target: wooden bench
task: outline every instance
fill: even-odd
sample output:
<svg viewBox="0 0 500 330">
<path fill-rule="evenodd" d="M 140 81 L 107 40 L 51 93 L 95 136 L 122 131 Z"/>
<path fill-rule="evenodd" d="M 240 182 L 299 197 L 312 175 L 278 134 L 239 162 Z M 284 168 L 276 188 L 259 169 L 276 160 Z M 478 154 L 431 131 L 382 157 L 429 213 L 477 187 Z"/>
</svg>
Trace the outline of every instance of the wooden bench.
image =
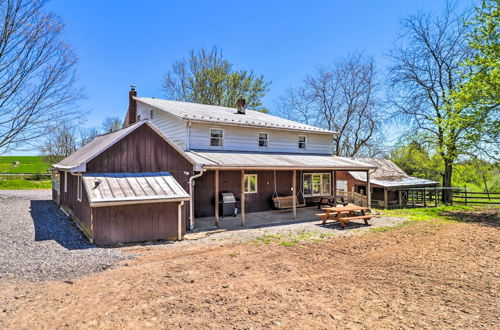
<svg viewBox="0 0 500 330">
<path fill-rule="evenodd" d="M 375 216 L 373 215 L 349 216 L 338 216 L 338 214 L 332 213 L 331 212 L 328 216 L 327 213 L 319 213 L 315 215 L 318 216 L 322 218 L 322 224 L 325 225 L 327 220 L 333 220 L 338 221 L 343 229 L 345 228 L 345 224 L 352 220 L 357 220 L 361 219 L 364 220 L 364 224 L 368 226 L 368 220 L 369 220 Z M 329 216 L 333 214 L 334 216 L 332 217 Z"/>
<path fill-rule="evenodd" d="M 296 205 L 296 207 L 302 207 L 306 205 L 302 203 L 299 203 L 297 196 L 284 196 L 282 197 L 276 197 L 272 198 L 274 205 L 275 209 L 285 209 L 292 208 L 293 206 L 293 199 L 295 199 Z"/>
</svg>

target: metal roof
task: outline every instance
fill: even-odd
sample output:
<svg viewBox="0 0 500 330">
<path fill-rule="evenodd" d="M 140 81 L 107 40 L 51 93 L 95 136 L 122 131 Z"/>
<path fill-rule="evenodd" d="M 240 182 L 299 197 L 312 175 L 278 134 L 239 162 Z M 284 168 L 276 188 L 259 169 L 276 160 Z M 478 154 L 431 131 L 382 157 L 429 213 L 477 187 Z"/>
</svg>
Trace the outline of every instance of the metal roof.
<svg viewBox="0 0 500 330">
<path fill-rule="evenodd" d="M 337 134 L 339 133 L 289 120 L 258 111 L 252 110 L 246 110 L 245 114 L 238 114 L 236 108 L 218 106 L 176 101 L 166 100 L 153 98 L 135 97 L 136 100 L 163 111 L 182 119 L 198 122 L 203 122 L 242 126 L 265 127 L 271 129 L 291 130 L 296 131 L 321 133 L 322 134 Z"/>
<path fill-rule="evenodd" d="M 190 150 L 186 152 L 189 157 L 204 168 L 226 168 L 241 169 L 245 168 L 262 169 L 322 169 L 365 170 L 377 168 L 375 166 L 367 164 L 347 158 L 321 154 L 271 153 L 219 151 Z"/>
<path fill-rule="evenodd" d="M 407 174 L 390 160 L 378 158 L 352 158 L 353 160 L 358 161 L 376 166 L 377 169 L 372 173 L 370 173 L 370 183 L 384 187 L 399 187 L 422 186 L 433 186 L 438 184 L 438 182 L 430 180 L 412 177 Z M 366 173 L 360 172 L 348 172 L 357 180 L 367 182 Z"/>
<path fill-rule="evenodd" d="M 163 172 L 151 173 L 87 173 L 82 175 L 84 184 L 91 206 L 103 206 L 123 204 L 156 202 L 167 201 L 184 201 L 189 200 L 189 196 L 177 181 L 173 178 L 169 172 Z"/>
</svg>

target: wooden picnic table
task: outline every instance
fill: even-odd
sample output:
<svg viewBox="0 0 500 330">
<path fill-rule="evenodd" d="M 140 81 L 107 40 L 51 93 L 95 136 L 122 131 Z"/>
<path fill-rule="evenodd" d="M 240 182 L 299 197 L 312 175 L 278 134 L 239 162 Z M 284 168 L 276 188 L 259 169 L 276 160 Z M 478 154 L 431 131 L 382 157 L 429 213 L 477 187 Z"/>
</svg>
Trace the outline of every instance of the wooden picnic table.
<svg viewBox="0 0 500 330">
<path fill-rule="evenodd" d="M 348 206 L 336 207 L 326 207 L 321 209 L 326 212 L 322 214 L 316 214 L 322 218 L 322 224 L 325 225 L 327 220 L 331 220 L 338 221 L 343 229 L 345 228 L 345 224 L 351 220 L 355 220 L 360 219 L 364 220 L 365 225 L 368 225 L 368 220 L 375 216 L 366 214 L 367 207 L 358 206 L 354 205 L 346 205 Z M 356 215 L 355 212 L 358 211 L 362 214 L 360 215 Z M 334 215 L 331 217 L 329 216 Z"/>
<path fill-rule="evenodd" d="M 321 196 L 318 202 L 318 209 L 319 209 L 324 205 L 335 206 L 338 204 L 347 205 L 348 203 L 345 199 L 345 195 L 333 195 L 329 196 Z"/>
</svg>

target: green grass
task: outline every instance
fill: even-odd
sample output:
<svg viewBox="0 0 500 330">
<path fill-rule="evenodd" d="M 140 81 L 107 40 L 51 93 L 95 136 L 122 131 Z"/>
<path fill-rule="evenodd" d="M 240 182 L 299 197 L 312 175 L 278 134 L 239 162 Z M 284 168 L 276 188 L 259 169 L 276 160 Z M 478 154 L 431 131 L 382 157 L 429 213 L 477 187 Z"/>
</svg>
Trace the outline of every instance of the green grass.
<svg viewBox="0 0 500 330">
<path fill-rule="evenodd" d="M 51 180 L 42 180 L 38 181 L 34 180 L 16 179 L 11 179 L 7 180 L 0 180 L 0 189 L 20 190 L 41 189 L 50 189 L 52 185 Z"/>
<path fill-rule="evenodd" d="M 47 173 L 47 170 L 51 165 L 45 161 L 44 161 L 43 157 L 39 156 L 0 156 L 0 174 L 3 173 Z M 19 166 L 12 164 L 16 161 L 20 162 Z"/>
<path fill-rule="evenodd" d="M 393 210 L 382 210 L 380 215 L 384 216 L 403 217 L 416 221 L 426 221 L 434 219 L 444 220 L 445 221 L 452 220 L 449 215 L 446 214 L 446 212 L 453 211 L 469 211 L 473 209 L 473 206 L 457 205 L 451 206 L 443 206 L 428 208 L 397 209 Z"/>
</svg>

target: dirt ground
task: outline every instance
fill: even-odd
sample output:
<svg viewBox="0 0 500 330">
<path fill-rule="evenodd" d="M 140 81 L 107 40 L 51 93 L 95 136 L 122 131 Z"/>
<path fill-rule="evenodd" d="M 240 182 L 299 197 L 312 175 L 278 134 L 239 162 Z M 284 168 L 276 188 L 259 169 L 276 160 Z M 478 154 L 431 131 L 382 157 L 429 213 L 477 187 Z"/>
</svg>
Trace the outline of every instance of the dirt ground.
<svg viewBox="0 0 500 330">
<path fill-rule="evenodd" d="M 321 242 L 305 241 L 293 246 L 284 246 L 278 243 L 264 244 L 251 243 L 186 248 L 181 245 L 168 248 L 156 246 L 138 247 L 127 251 L 143 254 L 137 259 L 122 262 L 120 267 L 65 282 L 0 282 L 0 328 L 137 328 L 141 327 L 182 328 L 234 328 L 238 329 L 279 328 L 348 328 L 352 329 L 375 328 L 497 328 L 500 317 L 500 239 L 498 211 L 486 215 L 487 221 L 454 223 L 438 221 L 421 222 L 393 230 L 343 238 L 333 238 Z M 473 219 L 482 219 L 479 213 Z"/>
</svg>

